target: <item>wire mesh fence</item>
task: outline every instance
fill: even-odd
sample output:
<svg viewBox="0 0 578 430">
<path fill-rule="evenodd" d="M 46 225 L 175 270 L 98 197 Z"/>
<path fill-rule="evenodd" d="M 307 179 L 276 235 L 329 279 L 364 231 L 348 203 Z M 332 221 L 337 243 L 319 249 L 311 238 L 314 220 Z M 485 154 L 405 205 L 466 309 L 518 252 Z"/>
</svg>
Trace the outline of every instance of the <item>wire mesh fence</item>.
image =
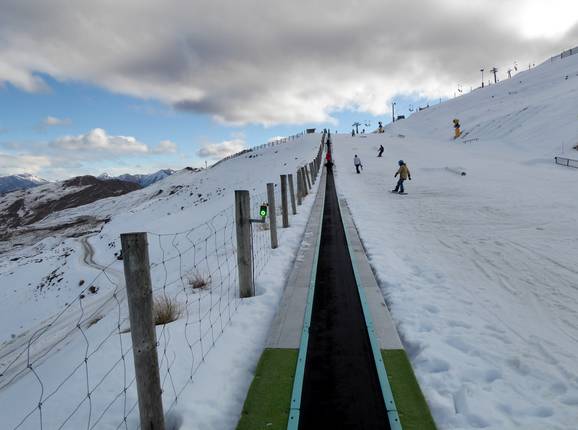
<svg viewBox="0 0 578 430">
<path fill-rule="evenodd" d="M 90 281 L 82 285 L 82 290 L 55 315 L 0 346 L 0 405 L 1 427 L 8 429 L 140 429 L 133 349 L 125 282 L 122 263 L 116 257 L 105 266 L 101 266 Z M 162 395 L 165 414 L 169 414 L 183 398 L 187 388 L 193 384 L 198 370 L 208 359 L 208 355 L 231 324 L 243 301 L 240 297 L 237 261 L 235 209 L 233 204 L 192 228 L 173 233 L 148 232 L 149 267 L 154 301 L 153 315 L 156 325 L 156 337 Z M 265 271 L 272 255 L 270 220 L 251 224 L 251 243 L 254 281 Z M 256 219 L 261 205 L 268 203 L 268 195 L 263 186 L 263 192 L 250 192 L 251 213 Z M 275 209 L 270 213 L 275 217 L 280 236 L 282 231 L 281 185 L 274 184 Z M 322 145 L 316 157 L 320 163 Z M 285 139 L 297 139 L 300 134 Z"/>
<path fill-rule="evenodd" d="M 139 422 L 132 344 L 124 278 L 121 263 L 115 258 L 85 285 L 81 293 L 56 315 L 43 323 L 35 330 L 18 338 L 0 351 L 0 414 L 3 418 L 2 429 L 53 429 L 138 428 Z M 195 375 L 231 322 L 242 303 L 238 289 L 235 212 L 232 205 L 194 228 L 171 234 L 148 232 L 151 277 L 153 289 L 159 363 L 165 413 L 169 414 L 182 398 L 185 391 L 194 381 Z M 265 270 L 272 254 L 269 221 L 252 225 L 253 272 L 255 279 Z M 257 215 L 261 204 L 267 202 L 267 192 L 251 194 L 251 213 Z M 276 184 L 275 193 L 277 226 L 281 226 L 281 187 Z M 97 298 L 90 291 L 106 292 Z"/>
</svg>

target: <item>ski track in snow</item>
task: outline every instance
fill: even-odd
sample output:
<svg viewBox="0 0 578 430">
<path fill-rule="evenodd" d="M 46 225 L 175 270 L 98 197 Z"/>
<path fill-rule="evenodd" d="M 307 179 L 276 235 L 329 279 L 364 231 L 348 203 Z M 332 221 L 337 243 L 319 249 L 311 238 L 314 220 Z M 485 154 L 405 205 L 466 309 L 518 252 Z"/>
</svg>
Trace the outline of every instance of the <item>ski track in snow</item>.
<svg viewBox="0 0 578 430">
<path fill-rule="evenodd" d="M 541 66 L 531 73 L 428 109 L 385 129 L 387 133 L 359 138 L 341 134 L 335 138 L 334 149 L 338 190 L 348 201 L 371 262 L 439 429 L 493 429 L 570 430 L 578 427 L 578 280 L 576 234 L 578 223 L 578 202 L 575 198 L 578 171 L 554 165 L 552 160 L 570 136 L 578 136 L 577 110 L 572 94 L 559 89 L 569 82 L 561 78 L 567 69 L 578 70 L 578 55 L 565 63 Z M 413 180 L 405 182 L 407 197 L 388 193 L 395 184 L 394 174 L 399 158 L 407 161 Z M 478 141 L 469 145 L 451 140 L 451 119 L 457 117 Z M 554 81 L 549 90 L 556 91 L 557 99 L 544 102 L 544 80 Z M 359 176 L 354 171 L 353 154 L 359 154 L 365 169 Z M 525 87 L 515 97 L 507 91 L 523 80 Z M 382 159 L 376 157 L 380 143 L 386 148 Z M 468 172 L 466 176 L 455 174 L 461 170 Z M 577 86 L 578 76 L 570 85 Z M 486 104 L 496 108 L 484 110 Z"/>
<path fill-rule="evenodd" d="M 33 363 L 38 366 L 70 344 L 77 342 L 82 335 L 80 330 L 76 329 L 77 325 L 85 315 L 108 315 L 117 305 L 116 297 L 120 302 L 124 301 L 126 294 L 123 274 L 111 267 L 106 267 L 94 261 L 94 250 L 89 242 L 90 236 L 86 236 L 79 239 L 83 250 L 82 263 L 101 272 L 120 287 L 82 306 L 72 306 L 62 311 L 62 315 L 54 315 L 37 325 L 20 334 L 13 340 L 2 345 L 0 356 L 2 379 L 0 383 L 0 390 L 6 387 L 18 382 L 20 377 L 24 376 L 28 363 Z"/>
</svg>

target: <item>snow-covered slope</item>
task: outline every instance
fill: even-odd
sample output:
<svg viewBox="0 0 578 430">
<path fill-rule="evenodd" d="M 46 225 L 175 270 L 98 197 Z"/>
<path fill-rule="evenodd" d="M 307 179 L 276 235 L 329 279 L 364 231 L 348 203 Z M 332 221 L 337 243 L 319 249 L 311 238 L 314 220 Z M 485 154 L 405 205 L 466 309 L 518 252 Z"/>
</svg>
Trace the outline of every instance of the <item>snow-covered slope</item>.
<svg viewBox="0 0 578 430">
<path fill-rule="evenodd" d="M 35 187 L 49 182 L 37 176 L 25 173 L 23 174 L 4 176 L 0 177 L 0 195 L 4 193 L 8 193 L 16 190 L 27 189 Z"/>
<path fill-rule="evenodd" d="M 182 429 L 234 428 L 250 381 L 296 250 L 301 241 L 312 199 L 307 199 L 291 222 L 291 228 L 279 231 L 280 248 L 271 251 L 267 229 L 254 227 L 256 297 L 239 302 L 236 286 L 236 262 L 234 234 L 234 190 L 245 189 L 251 193 L 255 214 L 259 204 L 265 200 L 266 182 L 279 182 L 279 175 L 293 173 L 316 155 L 320 141 L 319 135 L 308 135 L 290 142 L 249 152 L 203 171 L 182 170 L 141 190 L 55 213 L 32 225 L 38 230 L 76 223 L 89 217 L 101 220 L 90 232 L 63 234 L 59 231 L 28 246 L 13 247 L 0 256 L 0 413 L 3 428 L 12 429 L 23 419 L 22 429 L 37 429 L 41 419 L 45 428 L 123 428 L 126 416 L 129 428 L 134 428 L 137 414 L 130 335 L 128 327 L 122 262 L 115 259 L 120 250 L 120 233 L 147 231 L 154 295 L 175 297 L 183 311 L 181 318 L 172 324 L 158 328 L 157 335 L 163 346 L 160 351 L 166 411 L 170 409 L 170 418 L 182 422 Z M 205 288 L 193 289 L 187 285 L 198 274 L 210 284 Z M 41 417 L 38 401 L 42 401 Z"/>
<path fill-rule="evenodd" d="M 432 107 L 387 127 L 386 133 L 364 137 L 336 136 L 334 147 L 338 192 L 347 199 L 383 292 L 440 429 L 491 429 L 570 430 L 578 426 L 578 248 L 576 240 L 578 229 L 578 170 L 554 164 L 553 157 L 563 152 L 568 157 L 578 159 L 578 151 L 571 149 L 578 141 L 578 55 L 542 65 L 505 81 Z M 397 181 L 393 177 L 400 159 L 406 160 L 413 178 L 405 183 L 407 196 L 389 193 Z M 460 119 L 465 137 L 454 142 L 452 120 Z M 353 165 L 353 154 L 359 154 L 365 169 L 357 176 Z M 385 146 L 384 158 L 376 158 L 379 145 Z"/>
<path fill-rule="evenodd" d="M 504 156 L 517 158 L 525 155 L 550 162 L 553 156 L 563 154 L 578 159 L 578 151 L 572 148 L 578 144 L 578 111 L 576 101 L 578 97 L 578 56 L 574 55 L 555 62 L 548 61 L 531 70 L 522 72 L 497 84 L 477 89 L 470 93 L 416 113 L 407 119 L 398 122 L 392 130 L 391 126 L 387 129 L 396 134 L 403 134 L 406 130 L 415 136 L 434 138 L 441 143 L 453 139 L 452 119 L 459 118 L 462 128 L 462 138 L 457 141 L 497 151 Z"/>
</svg>

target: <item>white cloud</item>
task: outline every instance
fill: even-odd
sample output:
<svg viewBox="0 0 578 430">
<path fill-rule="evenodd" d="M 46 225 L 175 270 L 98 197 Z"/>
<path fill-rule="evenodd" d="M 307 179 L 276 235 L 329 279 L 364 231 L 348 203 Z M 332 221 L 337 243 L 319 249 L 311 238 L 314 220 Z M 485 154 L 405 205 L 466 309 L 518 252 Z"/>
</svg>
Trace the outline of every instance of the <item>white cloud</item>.
<svg viewBox="0 0 578 430">
<path fill-rule="evenodd" d="M 169 140 L 163 140 L 153 150 L 152 152 L 156 154 L 167 154 L 176 153 L 178 148 L 176 143 L 173 142 Z"/>
<path fill-rule="evenodd" d="M 51 166 L 52 164 L 50 157 L 25 154 L 16 155 L 3 153 L 0 153 L 0 176 L 24 173 L 38 174 L 42 169 Z"/>
<path fill-rule="evenodd" d="M 42 90 L 45 86 L 39 73 L 45 73 L 59 80 L 81 80 L 124 94 L 161 101 L 178 109 L 209 115 L 221 122 L 240 124 L 251 122 L 265 124 L 331 121 L 331 112 L 348 107 L 379 114 L 387 112 L 391 98 L 397 94 L 412 92 L 431 97 L 446 96 L 454 91 L 458 83 L 466 87 L 477 84 L 480 66 L 507 70 L 515 60 L 520 64 L 536 63 L 576 44 L 578 39 L 578 2 L 565 0 L 469 0 L 367 0 L 363 2 L 338 0 L 275 2 L 233 2 L 222 0 L 196 0 L 194 9 L 179 0 L 129 0 L 117 3 L 112 12 L 109 2 L 55 0 L 48 2 L 3 1 L 0 17 L 0 79 L 28 91 Z"/>
<path fill-rule="evenodd" d="M 140 173 L 159 170 L 165 168 L 182 168 L 185 162 L 175 155 L 178 149 L 177 145 L 169 140 L 163 140 L 156 146 L 152 148 L 133 137 L 127 136 L 111 136 L 104 129 L 96 128 L 84 134 L 73 136 L 65 136 L 50 142 L 26 141 L 0 142 L 0 148 L 4 149 L 0 154 L 0 176 L 18 173 L 33 173 L 50 180 L 60 179 L 78 175 L 98 175 L 104 171 L 125 173 L 130 172 Z"/>
<path fill-rule="evenodd" d="M 57 148 L 72 151 L 80 151 L 94 153 L 122 154 L 126 155 L 135 154 L 144 154 L 149 152 L 148 146 L 136 140 L 136 138 L 128 136 L 109 136 L 106 131 L 100 128 L 95 128 L 87 133 L 75 136 L 65 136 L 54 141 L 52 145 Z"/>
<path fill-rule="evenodd" d="M 54 126 L 60 126 L 69 125 L 73 122 L 68 118 L 63 118 L 63 119 L 51 116 L 48 116 L 43 119 L 42 124 L 42 125 L 47 127 Z"/>
<path fill-rule="evenodd" d="M 245 141 L 241 139 L 234 139 L 232 140 L 224 141 L 220 143 L 211 143 L 203 145 L 197 152 L 198 157 L 206 158 L 219 159 L 238 152 L 245 149 Z"/>
</svg>

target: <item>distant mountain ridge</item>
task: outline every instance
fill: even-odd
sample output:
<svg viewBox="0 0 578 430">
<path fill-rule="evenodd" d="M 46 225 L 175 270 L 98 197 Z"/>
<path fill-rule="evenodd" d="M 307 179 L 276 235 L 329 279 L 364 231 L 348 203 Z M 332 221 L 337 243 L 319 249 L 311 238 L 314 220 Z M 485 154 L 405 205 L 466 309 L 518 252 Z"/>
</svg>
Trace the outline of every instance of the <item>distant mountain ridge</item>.
<svg viewBox="0 0 578 430">
<path fill-rule="evenodd" d="M 14 175 L 0 176 L 0 194 L 4 194 L 19 190 L 25 190 L 50 183 L 52 182 L 28 173 L 23 173 Z M 173 174 L 177 171 L 170 169 L 162 169 L 150 174 L 124 174 L 114 177 L 104 173 L 97 177 L 99 180 L 118 180 L 138 184 L 142 189 Z"/>
<path fill-rule="evenodd" d="M 22 173 L 24 174 L 19 174 L 0 177 L 0 194 L 3 194 L 18 190 L 31 188 L 48 183 L 49 181 L 33 175 L 32 174 Z"/>
<path fill-rule="evenodd" d="M 114 177 L 111 176 L 106 173 L 104 173 L 98 176 L 98 179 L 105 180 L 111 180 L 115 179 L 138 184 L 139 185 L 144 188 L 169 176 L 170 176 L 177 171 L 170 169 L 162 169 L 158 171 L 150 174 L 124 174 Z"/>
<path fill-rule="evenodd" d="M 64 181 L 56 182 L 47 182 L 32 189 L 20 189 L 6 195 L 0 201 L 0 240 L 12 230 L 18 227 L 25 226 L 38 222 L 52 213 L 89 204 L 102 199 L 126 194 L 142 188 L 137 184 L 115 179 L 109 180 L 98 179 L 92 176 L 87 175 L 72 178 Z"/>
</svg>

